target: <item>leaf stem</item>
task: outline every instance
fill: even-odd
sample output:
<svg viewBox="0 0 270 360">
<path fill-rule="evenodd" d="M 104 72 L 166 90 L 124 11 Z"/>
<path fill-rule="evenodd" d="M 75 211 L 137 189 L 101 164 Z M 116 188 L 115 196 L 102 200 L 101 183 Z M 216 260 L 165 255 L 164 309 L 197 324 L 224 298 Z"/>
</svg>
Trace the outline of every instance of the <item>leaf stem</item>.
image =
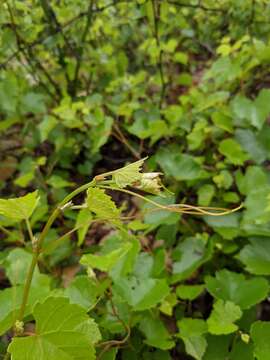
<svg viewBox="0 0 270 360">
<path fill-rule="evenodd" d="M 33 245 L 35 239 L 33 233 L 29 219 L 26 219 L 25 221 L 26 223 L 27 229 L 29 236 L 30 239 Z"/>
<path fill-rule="evenodd" d="M 11 232 L 3 227 L 3 226 L 0 225 L 0 230 L 4 233 L 9 236 L 11 235 Z"/>
<path fill-rule="evenodd" d="M 93 186 L 96 184 L 96 180 L 94 178 L 92 181 L 85 184 L 76 189 L 65 197 L 58 205 L 53 211 L 43 229 L 38 239 L 37 238 L 36 242 L 33 235 L 33 255 L 31 263 L 27 274 L 26 281 L 24 286 L 23 297 L 19 312 L 18 318 L 15 320 L 21 321 L 23 319 L 29 295 L 30 289 L 35 268 L 37 264 L 39 256 L 42 251 L 42 246 L 48 232 L 59 214 L 63 209 L 64 205 L 71 201 L 75 196 Z M 29 235 L 32 234 L 32 229 L 29 233 Z M 30 230 L 31 228 L 30 224 L 29 222 Z"/>
</svg>

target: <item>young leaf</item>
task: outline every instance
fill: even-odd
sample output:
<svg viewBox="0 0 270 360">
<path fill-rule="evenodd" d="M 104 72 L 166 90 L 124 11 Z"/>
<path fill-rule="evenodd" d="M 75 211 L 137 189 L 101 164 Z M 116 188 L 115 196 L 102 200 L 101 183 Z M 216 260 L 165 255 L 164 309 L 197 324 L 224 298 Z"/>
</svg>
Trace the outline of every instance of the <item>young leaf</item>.
<svg viewBox="0 0 270 360">
<path fill-rule="evenodd" d="M 238 326 L 233 323 L 235 321 L 241 318 L 242 314 L 241 308 L 230 301 L 225 302 L 222 300 L 218 300 L 215 304 L 210 316 L 207 320 L 208 328 L 209 333 L 216 335 L 229 334 L 237 330 Z"/>
<path fill-rule="evenodd" d="M 38 203 L 39 199 L 38 195 L 38 191 L 37 191 L 30 193 L 22 197 L 11 199 L 6 200 L 4 199 L 0 199 L 0 215 L 2 215 L 8 218 L 18 221 L 24 220 L 29 218 L 32 214 Z"/>
<path fill-rule="evenodd" d="M 110 271 L 119 260 L 130 250 L 132 246 L 131 243 L 124 243 L 121 248 L 114 250 L 107 254 L 101 255 L 89 254 L 83 255 L 80 261 L 81 264 L 86 266 L 90 266 L 92 268 L 96 268 L 102 271 Z"/>
<path fill-rule="evenodd" d="M 161 173 L 157 172 L 153 172 L 151 173 L 143 173 L 139 182 L 138 185 L 136 183 L 136 188 L 140 189 L 147 192 L 154 194 L 159 194 L 161 190 L 162 185 L 160 177 Z"/>
<path fill-rule="evenodd" d="M 256 304 L 260 302 L 266 298 L 269 290 L 269 286 L 267 280 L 262 278 L 255 278 L 247 280 L 245 279 L 244 275 L 235 273 L 224 269 L 224 270 L 217 272 L 215 277 L 207 276 L 205 280 L 207 290 L 211 293 L 211 295 L 218 299 L 221 299 L 225 301 L 231 301 L 243 309 L 247 309 Z"/>
<path fill-rule="evenodd" d="M 112 178 L 117 185 L 121 188 L 123 188 L 136 182 L 140 180 L 142 176 L 141 170 L 143 165 L 146 158 L 137 161 L 117 170 L 112 173 Z"/>
<path fill-rule="evenodd" d="M 92 215 L 89 209 L 83 209 L 81 210 L 80 210 L 77 216 L 76 221 L 75 227 L 77 227 L 79 228 L 77 232 L 78 236 L 78 246 L 82 245 L 83 243 L 88 230 L 89 229 L 92 218 Z"/>
<path fill-rule="evenodd" d="M 84 309 L 76 305 L 69 304 L 68 299 L 59 297 L 50 297 L 43 304 L 39 303 L 34 307 L 33 315 L 36 322 L 36 334 L 28 337 L 17 337 L 13 339 L 8 348 L 8 351 L 11 355 L 13 360 L 46 360 L 48 359 L 53 360 L 88 360 L 95 359 L 94 343 L 100 339 L 100 335 L 96 324 L 88 316 Z"/>
<path fill-rule="evenodd" d="M 97 188 L 89 188 L 87 192 L 87 203 L 89 210 L 96 214 L 97 218 L 110 220 L 112 223 L 116 224 L 120 224 L 120 221 L 118 220 L 120 216 L 120 211 L 112 200 L 110 196 L 105 193 L 105 190 Z"/>
</svg>

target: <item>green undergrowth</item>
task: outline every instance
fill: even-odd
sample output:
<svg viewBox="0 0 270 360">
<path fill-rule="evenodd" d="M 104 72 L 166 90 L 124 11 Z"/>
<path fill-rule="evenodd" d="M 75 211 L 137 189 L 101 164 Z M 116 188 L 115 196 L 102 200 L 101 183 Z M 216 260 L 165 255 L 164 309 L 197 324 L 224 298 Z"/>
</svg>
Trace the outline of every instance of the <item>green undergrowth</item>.
<svg viewBox="0 0 270 360">
<path fill-rule="evenodd" d="M 0 286 L 0 354 L 6 360 L 90 360 L 138 359 L 149 360 L 270 360 L 269 291 L 270 259 L 270 88 L 269 83 L 270 6 L 267 0 L 174 0 L 117 0 L 13 1 L 5 0 L 0 11 Z"/>
</svg>

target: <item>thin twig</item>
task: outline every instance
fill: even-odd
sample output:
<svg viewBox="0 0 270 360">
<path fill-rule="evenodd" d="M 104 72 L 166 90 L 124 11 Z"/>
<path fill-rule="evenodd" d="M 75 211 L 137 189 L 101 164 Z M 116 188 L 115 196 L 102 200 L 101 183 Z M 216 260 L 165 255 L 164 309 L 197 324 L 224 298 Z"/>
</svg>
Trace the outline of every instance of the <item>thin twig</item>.
<svg viewBox="0 0 270 360">
<path fill-rule="evenodd" d="M 179 2 L 180 1 L 167 0 L 168 3 L 177 6 L 182 7 L 186 7 L 190 8 L 199 9 L 206 11 L 213 12 L 221 12 L 223 13 L 226 12 L 222 9 L 216 8 L 210 8 L 203 5 L 202 5 L 200 1 L 198 4 L 191 4 Z"/>
<path fill-rule="evenodd" d="M 1 225 L 0 226 L 0 230 L 4 233 L 9 236 L 11 236 L 12 233 L 10 233 L 12 232 L 6 229 Z"/>
<path fill-rule="evenodd" d="M 136 159 L 140 159 L 141 157 L 141 155 L 134 149 L 125 136 L 116 122 L 114 122 L 113 127 L 117 134 L 113 133 L 111 134 L 113 135 L 121 142 L 125 145 Z"/>
<path fill-rule="evenodd" d="M 76 96 L 79 73 L 82 61 L 84 48 L 85 48 L 85 44 L 88 32 L 92 22 L 94 0 L 90 0 L 90 1 L 87 12 L 87 18 L 84 30 L 81 38 L 79 52 L 77 59 L 75 71 L 74 76 L 74 78 L 70 86 L 70 93 L 74 98 L 75 94 Z"/>
<path fill-rule="evenodd" d="M 151 0 L 152 5 L 152 9 L 154 17 L 154 34 L 156 41 L 156 42 L 158 49 L 159 54 L 158 55 L 157 64 L 159 72 L 161 84 L 161 88 L 159 106 L 160 110 L 162 107 L 166 89 L 166 84 L 164 75 L 163 64 L 163 50 L 161 49 L 159 35 L 159 31 L 158 27 L 159 27 L 158 23 L 159 19 L 159 10 L 155 7 L 158 6 L 158 8 L 160 4 L 155 2 L 155 0 Z"/>
<path fill-rule="evenodd" d="M 112 315 L 117 318 L 117 319 L 121 324 L 125 330 L 127 332 L 126 333 L 125 337 L 121 340 L 111 340 L 103 342 L 97 345 L 100 347 L 102 347 L 104 346 L 103 350 L 100 352 L 97 358 L 97 360 L 100 360 L 105 352 L 106 352 L 112 347 L 118 346 L 118 347 L 126 343 L 130 336 L 131 332 L 130 327 L 121 319 L 113 302 L 111 292 L 109 294 L 107 293 L 111 306 L 112 310 Z"/>
<path fill-rule="evenodd" d="M 42 64 L 38 58 L 32 53 L 32 49 L 26 46 L 26 42 L 23 38 L 18 32 L 13 13 L 8 1 L 6 1 L 7 6 L 10 17 L 12 28 L 13 31 L 15 35 L 18 48 L 18 54 L 16 51 L 16 56 L 20 62 L 19 55 L 21 52 L 25 57 L 29 64 L 32 68 L 32 73 L 35 74 L 36 70 L 33 66 L 33 61 L 35 62 L 37 66 L 43 73 L 54 88 L 59 97 L 60 95 L 61 97 L 61 91 L 58 85 L 53 79 L 46 69 Z M 41 81 L 41 85 L 46 89 L 47 93 L 53 97 L 55 96 L 50 92 L 50 90 L 46 84 L 45 84 Z"/>
<path fill-rule="evenodd" d="M 67 45 L 67 47 L 73 50 L 67 38 L 64 33 L 61 25 L 57 18 L 52 6 L 49 1 L 45 0 L 39 0 L 40 3 L 44 13 L 47 19 L 50 31 L 52 34 L 56 33 L 56 32 L 61 34 L 64 40 Z M 70 79 L 67 70 L 67 64 L 65 58 L 65 53 L 61 46 L 57 44 L 57 48 L 59 56 L 59 63 L 65 70 L 65 75 L 68 86 L 70 83 Z"/>
<path fill-rule="evenodd" d="M 55 29 L 50 33 L 45 35 L 42 35 L 37 39 L 31 43 L 28 43 L 24 44 L 23 49 L 28 48 L 32 49 L 36 46 L 43 43 L 44 42 L 50 38 L 56 35 L 61 31 L 70 26 L 75 22 L 87 15 L 87 12 L 82 12 L 75 16 L 59 27 Z M 93 9 L 93 13 L 98 13 L 104 11 L 109 8 L 119 4 L 121 3 L 128 2 L 127 0 L 117 0 L 119 1 L 114 1 L 104 6 Z M 19 54 L 21 50 L 19 48 L 18 50 L 11 54 L 5 61 L 0 64 L 0 69 L 6 67 L 8 63 L 14 59 Z"/>
</svg>

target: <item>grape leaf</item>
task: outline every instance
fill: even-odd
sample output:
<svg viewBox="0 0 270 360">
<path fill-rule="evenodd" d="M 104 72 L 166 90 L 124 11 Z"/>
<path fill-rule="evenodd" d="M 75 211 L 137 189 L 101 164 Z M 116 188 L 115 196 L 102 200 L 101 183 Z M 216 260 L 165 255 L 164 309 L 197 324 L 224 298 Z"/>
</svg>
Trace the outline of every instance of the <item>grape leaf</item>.
<svg viewBox="0 0 270 360">
<path fill-rule="evenodd" d="M 237 320 L 242 316 L 242 312 L 239 306 L 234 304 L 233 302 L 229 301 L 224 302 L 223 300 L 219 300 L 215 303 L 209 318 L 207 319 L 208 329 L 209 333 L 216 335 L 229 334 L 237 330 L 238 326 L 232 323 Z"/>
<path fill-rule="evenodd" d="M 87 192 L 87 203 L 89 210 L 96 214 L 97 217 L 101 219 L 107 219 L 111 221 L 112 223 L 116 224 L 120 224 L 120 221 L 118 220 L 120 216 L 120 211 L 112 200 L 110 196 L 105 193 L 105 190 L 97 188 L 89 188 Z"/>
<path fill-rule="evenodd" d="M 123 188 L 136 182 L 140 180 L 142 176 L 141 170 L 143 165 L 146 158 L 137 161 L 117 170 L 113 172 L 112 177 L 112 178 L 115 182 L 120 188 Z"/>
<path fill-rule="evenodd" d="M 88 360 L 95 359 L 94 343 L 100 339 L 99 331 L 94 321 L 90 319 L 84 309 L 76 305 L 69 304 L 68 299 L 60 297 L 48 297 L 43 304 L 38 303 L 33 310 L 33 315 L 36 322 L 36 335 L 25 337 L 17 337 L 13 339 L 8 348 L 8 352 L 11 353 L 13 360 L 27 360 L 31 358 L 31 360 Z"/>
<path fill-rule="evenodd" d="M 232 339 L 232 335 L 223 335 L 216 336 L 212 335 L 208 335 L 206 336 L 207 344 L 207 348 L 205 353 L 203 357 L 203 360 L 228 360 L 229 358 L 229 348 L 231 344 Z"/>
<path fill-rule="evenodd" d="M 150 313 L 144 313 L 142 318 L 139 324 L 139 329 L 143 332 L 146 337 L 145 343 L 152 347 L 155 347 L 164 350 L 171 349 L 175 345 L 172 339 L 170 334 L 166 328 L 161 320 L 157 317 Z"/>
<path fill-rule="evenodd" d="M 0 199 L 0 215 L 2 215 L 8 218 L 18 221 L 28 219 L 32 214 L 37 205 L 39 200 L 38 191 L 34 191 L 36 192 L 29 193 L 25 196 L 7 200 L 5 199 Z"/>
<path fill-rule="evenodd" d="M 19 285 L 24 284 L 32 259 L 32 254 L 21 248 L 16 248 L 11 250 L 9 254 L 6 258 L 3 264 L 6 272 L 6 274 L 12 285 Z M 49 276 L 45 275 L 46 274 L 41 274 L 38 268 L 36 268 L 33 275 L 32 284 L 34 286 L 49 286 L 50 280 Z"/>
<path fill-rule="evenodd" d="M 0 291 L 0 335 L 4 334 L 8 330 L 11 328 L 17 318 L 23 295 L 23 284 L 18 286 L 14 286 Z M 32 286 L 30 290 L 26 308 L 25 315 L 26 316 L 32 313 L 33 308 L 36 302 L 41 300 L 48 296 L 50 289 L 46 286 Z"/>
<path fill-rule="evenodd" d="M 235 165 L 242 165 L 248 158 L 247 154 L 243 151 L 241 147 L 234 139 L 230 138 L 221 141 L 218 149 L 221 154 L 225 156 L 228 161 L 229 162 Z"/>
<path fill-rule="evenodd" d="M 261 360 L 268 360 L 270 357 L 270 322 L 258 321 L 257 321 L 251 325 L 251 337 L 255 345 L 254 352 L 256 359 Z"/>
<path fill-rule="evenodd" d="M 175 257 L 177 256 L 176 260 L 173 264 L 173 271 L 172 282 L 174 283 L 180 280 L 186 279 L 200 266 L 211 258 L 213 250 L 212 242 L 210 240 L 207 245 L 203 237 L 188 237 L 175 248 Z"/>
<path fill-rule="evenodd" d="M 181 284 L 183 285 L 179 285 L 176 289 L 176 295 L 180 298 L 186 300 L 191 300 L 191 301 L 198 297 L 203 291 L 204 289 L 204 285 L 187 285 Z"/>
<path fill-rule="evenodd" d="M 267 296 L 269 288 L 267 280 L 262 278 L 255 278 L 246 280 L 244 275 L 235 273 L 224 269 L 224 270 L 217 272 L 215 278 L 208 275 L 205 279 L 206 287 L 210 294 L 216 298 L 221 299 L 225 301 L 229 300 L 238 305 L 243 309 L 247 309 L 265 299 Z"/>
<path fill-rule="evenodd" d="M 122 277 L 114 284 L 114 288 L 117 293 L 131 306 L 132 306 L 134 311 L 140 311 L 152 308 L 160 302 L 169 294 L 170 290 L 165 279 L 143 278 L 138 278 L 134 276 L 128 277 Z"/>
<path fill-rule="evenodd" d="M 270 275 L 270 243 L 267 237 L 254 237 L 249 239 L 250 244 L 243 247 L 240 252 L 236 257 L 246 266 L 246 270 L 253 274 L 260 275 Z"/>
<path fill-rule="evenodd" d="M 201 360 L 206 350 L 207 344 L 204 334 L 207 333 L 207 325 L 205 321 L 201 319 L 184 318 L 177 322 L 180 332 L 177 336 L 179 336 L 183 341 L 185 345 L 186 352 L 194 358 L 198 360 Z"/>
<path fill-rule="evenodd" d="M 83 255 L 80 261 L 81 264 L 92 267 L 92 268 L 96 268 L 102 271 L 107 271 L 111 270 L 118 261 L 131 249 L 132 245 L 131 243 L 124 243 L 121 248 L 114 250 L 107 254 L 102 255 L 88 254 Z"/>
<path fill-rule="evenodd" d="M 230 360 L 237 360 L 241 359 L 248 360 L 254 360 L 253 350 L 253 346 L 252 342 L 246 343 L 241 340 L 243 339 L 240 339 L 234 343 L 233 348 L 230 354 Z"/>
<path fill-rule="evenodd" d="M 92 217 L 92 215 L 89 209 L 81 209 L 78 214 L 76 219 L 76 223 L 75 227 L 77 228 L 78 227 L 79 228 L 77 232 L 78 240 L 78 246 L 82 245 L 84 241 L 86 235 L 91 223 Z"/>
<path fill-rule="evenodd" d="M 76 276 L 65 290 L 64 294 L 69 298 L 72 304 L 76 304 L 82 307 L 88 312 L 96 302 L 99 295 L 98 283 L 94 280 L 85 275 L 79 275 L 81 276 Z"/>
</svg>

